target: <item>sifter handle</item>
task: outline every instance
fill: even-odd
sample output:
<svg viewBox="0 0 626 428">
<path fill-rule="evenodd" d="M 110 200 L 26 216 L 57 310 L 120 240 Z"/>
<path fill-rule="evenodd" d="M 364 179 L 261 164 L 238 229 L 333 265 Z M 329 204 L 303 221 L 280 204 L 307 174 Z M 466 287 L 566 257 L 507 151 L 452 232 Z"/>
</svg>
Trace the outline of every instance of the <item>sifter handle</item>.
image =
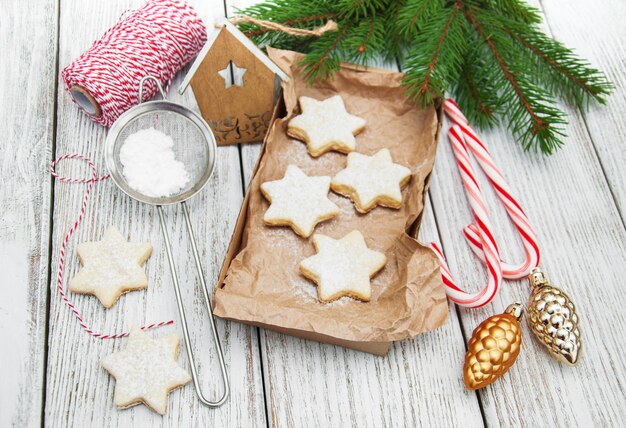
<svg viewBox="0 0 626 428">
<path fill-rule="evenodd" d="M 181 202 L 183 212 L 185 221 L 190 238 L 194 257 L 205 300 L 209 313 L 209 317 L 213 339 L 218 355 L 224 388 L 224 394 L 216 401 L 210 401 L 204 396 L 199 383 L 198 374 L 192 349 L 190 337 L 176 269 L 173 257 L 162 206 L 157 206 L 161 228 L 165 242 L 167 256 L 170 267 L 176 298 L 179 313 L 184 336 L 187 354 L 190 363 L 193 381 L 199 400 L 205 405 L 211 407 L 219 407 L 227 400 L 229 393 L 229 382 L 223 354 L 212 310 L 212 307 L 206 282 L 204 276 L 196 243 L 190 220 L 189 213 L 185 202 Z"/>
<path fill-rule="evenodd" d="M 161 95 L 162 99 L 165 100 L 166 96 L 159 80 L 155 77 L 151 75 L 147 75 L 140 80 L 138 94 L 138 104 L 141 104 L 143 101 L 143 87 L 145 82 L 149 80 L 153 80 L 156 84 L 158 90 Z"/>
</svg>

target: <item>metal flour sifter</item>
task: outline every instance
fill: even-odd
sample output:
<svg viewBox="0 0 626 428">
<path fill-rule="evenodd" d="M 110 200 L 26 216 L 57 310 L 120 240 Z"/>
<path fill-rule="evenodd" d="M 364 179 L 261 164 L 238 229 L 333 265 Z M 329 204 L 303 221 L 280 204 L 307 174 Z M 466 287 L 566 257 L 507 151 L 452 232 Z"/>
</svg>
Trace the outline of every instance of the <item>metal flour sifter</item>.
<svg viewBox="0 0 626 428">
<path fill-rule="evenodd" d="M 111 127 L 106 139 L 105 148 L 106 163 L 112 179 L 121 190 L 132 198 L 144 203 L 156 206 L 158 213 L 174 287 L 179 314 L 184 335 L 186 352 L 190 362 L 193 381 L 200 401 L 209 407 L 218 407 L 225 402 L 229 394 L 229 383 L 222 350 L 213 315 L 209 292 L 204 276 L 199 254 L 190 220 L 189 212 L 185 201 L 199 192 L 207 182 L 214 170 L 217 147 L 215 139 L 210 128 L 202 118 L 186 107 L 166 100 L 164 92 L 158 80 L 152 76 L 146 76 L 140 81 L 138 98 L 139 104 L 121 115 Z M 212 335 L 218 355 L 224 387 L 223 395 L 216 401 L 210 401 L 204 395 L 200 387 L 195 359 L 193 354 L 187 321 L 181 295 L 181 291 L 163 209 L 163 205 L 171 205 L 180 203 L 190 240 L 199 279 L 209 313 Z M 120 150 L 123 143 L 130 134 L 152 127 L 170 136 L 174 141 L 173 150 L 177 160 L 183 163 L 190 178 L 189 183 L 176 194 L 165 197 L 152 197 L 145 195 L 130 187 L 122 172 L 122 165 L 120 161 Z M 163 100 L 142 102 L 143 88 L 149 79 L 155 82 Z"/>
</svg>

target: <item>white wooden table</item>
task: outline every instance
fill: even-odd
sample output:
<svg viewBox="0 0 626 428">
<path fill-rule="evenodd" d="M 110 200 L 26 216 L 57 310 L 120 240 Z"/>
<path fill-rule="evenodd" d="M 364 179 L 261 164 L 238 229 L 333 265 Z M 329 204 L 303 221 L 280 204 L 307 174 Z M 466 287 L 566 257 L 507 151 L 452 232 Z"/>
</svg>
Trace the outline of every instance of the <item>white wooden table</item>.
<svg viewBox="0 0 626 428">
<path fill-rule="evenodd" d="M 219 410 L 202 407 L 191 385 L 171 394 L 169 411 L 163 418 L 141 406 L 118 412 L 112 401 L 114 381 L 99 365 L 99 359 L 124 345 L 124 340 L 95 340 L 83 332 L 56 292 L 54 280 L 60 242 L 79 210 L 84 187 L 54 181 L 48 173 L 50 161 L 61 154 L 75 152 L 91 156 L 103 172 L 103 143 L 107 130 L 91 122 L 72 104 L 60 81 L 59 72 L 116 21 L 124 10 L 142 5 L 143 0 L 3 0 L 0 6 L 0 142 L 0 274 L 3 296 L 0 300 L 0 426 L 142 426 L 530 426 L 623 426 L 626 422 L 626 333 L 624 285 L 626 278 L 626 125 L 625 26 L 626 8 L 623 0 L 581 0 L 533 2 L 545 13 L 546 30 L 606 71 L 618 88 L 605 107 L 594 106 L 587 114 L 571 108 L 566 146 L 550 158 L 522 151 L 503 128 L 483 135 L 519 196 L 538 233 L 544 254 L 543 265 L 553 280 L 571 292 L 580 309 L 585 350 L 579 367 L 568 368 L 550 359 L 534 340 L 526 339 L 518 362 L 503 380 L 479 392 L 468 392 L 463 385 L 460 371 L 468 335 L 483 318 L 503 310 L 511 301 L 527 299 L 526 282 L 508 282 L 493 304 L 481 310 L 463 310 L 450 305 L 450 320 L 443 328 L 394 345 L 386 359 L 218 320 L 231 380 L 232 398 Z M 150 287 L 146 292 L 127 294 L 109 311 L 90 296 L 71 296 L 94 326 L 107 332 L 153 320 L 176 317 L 175 301 L 155 211 L 124 196 L 110 181 L 97 184 L 85 220 L 68 249 L 72 255 L 78 242 L 99 238 L 104 229 L 112 223 L 135 240 L 151 240 L 156 250 L 147 265 Z M 217 276 L 260 145 L 219 147 L 217 169 L 206 189 L 189 203 L 208 279 Z M 442 137 L 420 239 L 441 241 L 452 270 L 464 284 L 480 284 L 486 275 L 461 238 L 460 230 L 471 218 L 448 143 Z M 167 212 L 185 290 L 184 298 L 190 310 L 194 349 L 200 354 L 203 385 L 210 390 L 220 387 L 216 356 L 210 349 L 207 318 L 199 290 L 193 290 L 193 262 L 182 257 L 190 250 L 180 211 L 171 207 Z M 520 256 L 522 249 L 505 214 L 489 190 L 497 225 L 508 225 L 500 233 L 505 256 Z M 251 2 L 192 0 L 207 23 Z M 61 169 L 65 175 L 87 174 L 83 164 L 67 162 Z M 71 277 L 78 268 L 77 258 L 69 256 L 67 276 Z M 160 329 L 155 335 L 179 330 L 176 325 Z M 193 107 L 191 98 L 178 99 L 172 90 L 172 97 Z"/>
</svg>

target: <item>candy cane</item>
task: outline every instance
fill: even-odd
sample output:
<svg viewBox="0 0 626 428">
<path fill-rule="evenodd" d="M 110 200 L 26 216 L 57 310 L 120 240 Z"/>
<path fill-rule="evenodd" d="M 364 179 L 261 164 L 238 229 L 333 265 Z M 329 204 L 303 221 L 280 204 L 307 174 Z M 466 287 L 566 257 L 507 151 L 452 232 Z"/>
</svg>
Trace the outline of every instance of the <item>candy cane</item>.
<svg viewBox="0 0 626 428">
<path fill-rule="evenodd" d="M 471 164 L 468 150 L 465 144 L 460 127 L 455 125 L 449 130 L 448 137 L 454 153 L 462 180 L 475 221 L 478 226 L 477 230 L 482 247 L 483 254 L 488 268 L 489 273 L 486 286 L 477 293 L 471 294 L 464 291 L 456 284 L 451 274 L 441 250 L 436 244 L 432 243 L 431 246 L 440 259 L 442 277 L 448 296 L 457 304 L 468 307 L 480 307 L 490 302 L 499 291 L 502 280 L 502 272 L 498 247 L 493 234 L 486 206 L 483 201 L 482 194 Z"/>
<path fill-rule="evenodd" d="M 536 236 L 521 206 L 513 196 L 508 184 L 494 162 L 487 148 L 470 125 L 456 103 L 451 98 L 444 101 L 444 111 L 455 124 L 449 131 L 449 137 L 474 216 L 476 224 L 470 224 L 463 229 L 466 239 L 475 255 L 488 267 L 489 273 L 487 284 L 478 294 L 470 294 L 462 290 L 453 279 L 441 250 L 435 243 L 431 243 L 431 247 L 440 259 L 442 277 L 448 296 L 459 305 L 469 307 L 478 307 L 490 302 L 499 290 L 502 278 L 517 279 L 524 277 L 539 264 L 540 254 Z M 516 264 L 504 262 L 500 258 L 484 202 L 469 157 L 468 147 L 492 185 L 519 233 L 525 249 L 525 257 L 523 262 Z"/>
<path fill-rule="evenodd" d="M 80 212 L 74 223 L 63 239 L 59 253 L 59 262 L 57 273 L 57 289 L 63 301 L 70 309 L 83 329 L 92 336 L 103 339 L 111 339 L 124 337 L 128 336 L 128 332 L 117 333 L 113 334 L 105 334 L 96 332 L 85 323 L 81 314 L 67 296 L 64 289 L 63 281 L 65 262 L 66 248 L 69 241 L 83 219 L 94 184 L 109 177 L 109 175 L 98 176 L 96 167 L 92 160 L 79 154 L 66 154 L 54 160 L 50 167 L 50 174 L 58 180 L 63 182 L 87 184 Z M 78 178 L 59 176 L 55 169 L 58 163 L 66 159 L 79 159 L 88 163 L 91 171 L 91 178 Z M 174 320 L 168 320 L 141 327 L 143 329 L 150 329 L 172 324 Z"/>
<path fill-rule="evenodd" d="M 523 262 L 517 264 L 513 264 L 502 261 L 503 275 L 505 279 L 518 279 L 526 277 L 532 268 L 538 266 L 540 259 L 540 252 L 536 235 L 530 224 L 528 219 L 520 204 L 514 197 L 510 187 L 485 146 L 460 110 L 458 106 L 451 98 L 444 103 L 444 108 L 449 117 L 463 130 L 464 139 L 491 183 L 520 235 L 525 251 L 525 258 Z M 467 225 L 464 231 L 467 240 L 474 253 L 484 260 L 478 236 L 476 225 Z"/>
</svg>

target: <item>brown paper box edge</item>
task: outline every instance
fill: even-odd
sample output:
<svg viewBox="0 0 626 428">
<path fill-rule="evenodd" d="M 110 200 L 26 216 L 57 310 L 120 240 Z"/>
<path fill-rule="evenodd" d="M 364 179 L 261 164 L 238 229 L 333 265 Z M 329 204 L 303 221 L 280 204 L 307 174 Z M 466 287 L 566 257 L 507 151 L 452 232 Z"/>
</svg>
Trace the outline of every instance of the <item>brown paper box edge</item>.
<svg viewBox="0 0 626 428">
<path fill-rule="evenodd" d="M 363 342 L 351 341 L 313 332 L 286 328 L 252 321 L 217 316 L 223 319 L 227 319 L 267 329 L 288 335 L 329 344 L 336 345 L 355 350 L 385 357 L 391 346 L 391 342 Z M 231 263 L 241 249 L 242 237 L 247 218 L 250 193 L 247 189 L 238 217 L 215 288 L 215 289 L 224 287 L 224 281 Z M 268 137 L 276 120 L 287 113 L 281 90 L 268 127 L 268 131 L 263 141 L 261 150 L 250 181 L 256 176 L 260 161 L 264 155 Z M 438 101 L 436 105 L 438 124 L 434 139 L 438 142 L 442 125 L 443 111 L 442 102 Z M 424 209 L 408 229 L 409 236 L 416 237 L 420 227 Z M 424 208 L 432 172 L 425 178 L 422 199 Z M 377 71 L 384 72 L 384 70 L 373 69 Z"/>
<path fill-rule="evenodd" d="M 391 342 L 366 342 L 350 341 L 314 332 L 288 328 L 266 324 L 254 321 L 237 319 L 226 317 L 219 317 L 249 325 L 263 328 L 288 335 L 304 339 L 317 341 L 323 343 L 340 346 L 351 349 L 380 356 L 385 356 L 388 352 L 391 346 Z"/>
</svg>

